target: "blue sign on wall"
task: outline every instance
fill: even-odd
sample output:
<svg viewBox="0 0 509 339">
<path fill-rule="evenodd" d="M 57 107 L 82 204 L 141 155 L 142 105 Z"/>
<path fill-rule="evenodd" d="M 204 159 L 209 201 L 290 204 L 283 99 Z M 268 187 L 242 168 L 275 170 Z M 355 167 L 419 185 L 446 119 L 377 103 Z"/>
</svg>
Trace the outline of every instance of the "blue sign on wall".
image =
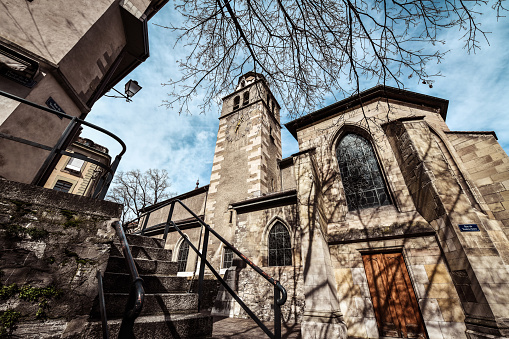
<svg viewBox="0 0 509 339">
<path fill-rule="evenodd" d="M 49 97 L 46 102 L 45 102 L 48 107 L 52 109 L 65 114 L 66 113 L 56 102 L 52 97 Z M 60 119 L 63 119 L 63 117 L 59 116 Z"/>
<path fill-rule="evenodd" d="M 479 232 L 480 230 L 477 224 L 460 224 L 458 225 L 461 232 Z"/>
</svg>

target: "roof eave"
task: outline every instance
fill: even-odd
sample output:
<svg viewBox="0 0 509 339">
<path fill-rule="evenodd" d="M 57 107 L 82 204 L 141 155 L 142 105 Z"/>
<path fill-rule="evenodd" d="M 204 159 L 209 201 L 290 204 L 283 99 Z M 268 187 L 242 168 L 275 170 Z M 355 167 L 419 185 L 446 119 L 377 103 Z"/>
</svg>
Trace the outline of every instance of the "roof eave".
<svg viewBox="0 0 509 339">
<path fill-rule="evenodd" d="M 438 109 L 445 122 L 449 101 L 447 100 L 422 94 L 388 86 L 378 85 L 374 87 L 342 100 L 285 124 L 285 126 L 293 136 L 297 140 L 297 130 L 304 127 L 324 119 L 328 117 L 353 108 L 359 107 L 363 104 L 378 98 L 383 98 L 401 101 L 430 107 Z"/>
</svg>

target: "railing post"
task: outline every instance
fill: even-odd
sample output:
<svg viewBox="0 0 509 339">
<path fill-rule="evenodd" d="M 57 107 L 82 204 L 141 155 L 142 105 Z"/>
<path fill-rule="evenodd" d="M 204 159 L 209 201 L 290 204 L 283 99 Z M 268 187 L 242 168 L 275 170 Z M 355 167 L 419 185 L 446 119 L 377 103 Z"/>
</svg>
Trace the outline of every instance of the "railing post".
<svg viewBox="0 0 509 339">
<path fill-rule="evenodd" d="M 145 219 L 143 223 L 143 224 L 140 235 L 144 236 L 144 232 L 148 223 L 149 218 L 151 213 L 149 212 L 150 213 L 146 214 Z"/>
<path fill-rule="evenodd" d="M 79 128 L 80 123 L 76 124 L 76 117 L 73 117 L 67 126 L 55 145 L 50 152 L 48 156 L 32 181 L 32 185 L 44 186 L 45 183 L 44 176 L 47 172 L 49 167 L 55 158 L 57 154 L 65 144 L 74 128 L 77 124 Z"/>
<path fill-rule="evenodd" d="M 278 302 L 280 299 L 280 291 L 276 283 L 275 285 L 274 283 L 274 338 L 277 339 L 281 339 L 281 307 Z"/>
<path fill-rule="evenodd" d="M 170 209 L 167 220 L 164 233 L 163 240 L 164 238 L 164 243 L 166 243 L 167 236 L 169 231 L 170 224 L 172 217 L 173 212 L 174 210 L 175 202 L 173 202 L 170 207 Z"/>
<path fill-rule="evenodd" d="M 200 268 L 199 275 L 198 296 L 199 299 L 198 304 L 198 312 L 199 310 L 200 312 L 203 301 L 203 294 L 204 274 L 205 264 L 207 255 L 208 245 L 209 232 L 208 228 L 205 228 L 204 238 L 202 252 L 200 256 Z"/>
<path fill-rule="evenodd" d="M 100 310 L 101 317 L 102 323 L 102 327 L 103 339 L 109 339 L 109 332 L 108 328 L 106 310 L 104 294 L 103 287 L 102 275 L 100 271 L 97 271 L 96 276 L 98 280 L 98 291 Z"/>
<path fill-rule="evenodd" d="M 121 159 L 121 155 L 117 155 L 110 168 L 112 171 L 112 173 L 109 172 L 102 176 L 97 185 L 93 196 L 101 200 L 103 200 L 106 195 L 115 173 Z"/>
</svg>

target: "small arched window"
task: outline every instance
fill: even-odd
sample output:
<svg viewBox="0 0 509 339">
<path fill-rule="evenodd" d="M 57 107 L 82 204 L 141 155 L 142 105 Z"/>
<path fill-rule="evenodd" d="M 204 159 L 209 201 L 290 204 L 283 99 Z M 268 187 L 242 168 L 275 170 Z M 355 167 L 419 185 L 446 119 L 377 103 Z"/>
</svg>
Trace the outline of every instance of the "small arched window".
<svg viewBox="0 0 509 339">
<path fill-rule="evenodd" d="M 380 206 L 391 204 L 387 189 L 380 170 L 373 148 L 368 140 L 357 134 L 349 133 L 342 138 L 337 147 L 336 153 L 349 211 L 354 210 Z"/>
<path fill-rule="evenodd" d="M 290 235 L 288 231 L 284 225 L 280 222 L 276 222 L 276 223 L 271 229 L 269 233 L 268 246 L 269 254 L 268 256 L 269 266 L 292 266 L 292 253 L 291 246 Z"/>
<path fill-rule="evenodd" d="M 247 91 L 243 93 L 243 105 L 247 105 L 249 103 L 249 99 L 250 95 L 249 91 Z"/>
<path fill-rule="evenodd" d="M 240 96 L 236 96 L 234 99 L 234 103 L 233 101 L 234 105 L 233 110 L 237 110 L 240 106 Z"/>
<path fill-rule="evenodd" d="M 184 239 L 181 243 L 178 254 L 177 262 L 178 264 L 178 272 L 185 272 L 187 267 L 188 256 L 189 252 L 189 244 Z"/>
</svg>

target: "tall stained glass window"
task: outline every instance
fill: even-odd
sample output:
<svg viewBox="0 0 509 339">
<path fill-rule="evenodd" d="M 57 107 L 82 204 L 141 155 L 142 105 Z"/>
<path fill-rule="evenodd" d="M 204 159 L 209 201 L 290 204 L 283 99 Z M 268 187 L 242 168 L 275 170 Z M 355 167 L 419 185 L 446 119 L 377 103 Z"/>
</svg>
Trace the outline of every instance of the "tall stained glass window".
<svg viewBox="0 0 509 339">
<path fill-rule="evenodd" d="M 181 244 L 179 249 L 177 261 L 178 263 L 178 272 L 185 272 L 186 270 L 188 257 L 189 251 L 189 245 L 184 239 Z"/>
<path fill-rule="evenodd" d="M 269 251 L 269 266 L 292 266 L 292 256 L 290 236 L 289 232 L 283 224 L 278 221 L 271 229 L 269 233 L 269 239 L 268 243 Z"/>
<path fill-rule="evenodd" d="M 380 206 L 391 204 L 387 189 L 384 181 L 373 149 L 369 141 L 357 134 L 349 133 L 342 138 L 337 147 L 336 153 L 344 189 L 349 210 L 354 210 Z"/>
</svg>

